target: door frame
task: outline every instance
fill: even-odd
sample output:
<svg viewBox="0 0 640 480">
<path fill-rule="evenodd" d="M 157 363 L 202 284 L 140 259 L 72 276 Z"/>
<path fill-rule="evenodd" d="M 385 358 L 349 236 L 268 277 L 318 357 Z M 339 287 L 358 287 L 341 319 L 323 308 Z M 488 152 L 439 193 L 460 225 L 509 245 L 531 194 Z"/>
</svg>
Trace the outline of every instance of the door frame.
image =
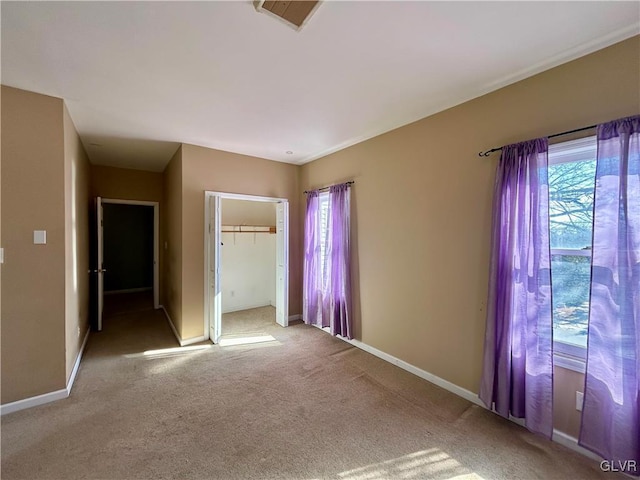
<svg viewBox="0 0 640 480">
<path fill-rule="evenodd" d="M 203 321 L 204 333 L 204 339 L 214 340 L 210 338 L 210 325 L 213 320 L 211 317 L 210 306 L 211 278 L 209 274 L 210 262 L 210 250 L 209 246 L 212 239 L 216 237 L 221 238 L 221 232 L 222 222 L 217 220 L 211 229 L 209 224 L 210 218 L 210 197 L 218 197 L 222 202 L 222 199 L 275 203 L 284 203 L 288 205 L 289 202 L 287 198 L 259 196 L 255 195 L 213 191 L 206 190 L 204 197 L 204 302 L 204 317 Z M 289 208 L 286 208 L 284 222 L 284 281 L 284 316 L 285 326 L 288 326 L 289 290 Z"/>
<path fill-rule="evenodd" d="M 154 214 L 153 250 L 153 283 L 154 309 L 160 308 L 159 297 L 159 240 L 159 202 L 147 201 L 126 200 L 122 199 L 115 199 L 101 198 L 102 206 L 105 204 L 116 204 L 138 206 L 152 206 Z M 102 236 L 104 229 L 100 229 L 99 235 Z"/>
</svg>

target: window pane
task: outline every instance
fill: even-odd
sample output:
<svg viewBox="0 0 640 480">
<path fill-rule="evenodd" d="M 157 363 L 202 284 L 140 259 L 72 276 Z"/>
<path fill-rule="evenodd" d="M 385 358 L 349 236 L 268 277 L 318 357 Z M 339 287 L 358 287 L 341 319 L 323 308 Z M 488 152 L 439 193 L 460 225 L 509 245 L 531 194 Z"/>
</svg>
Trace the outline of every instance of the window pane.
<svg viewBox="0 0 640 480">
<path fill-rule="evenodd" d="M 595 180 L 595 160 L 587 160 L 553 164 L 549 166 L 549 211 L 551 248 L 566 249 L 577 249 L 590 248 L 592 239 L 593 207 L 593 200 Z"/>
<path fill-rule="evenodd" d="M 552 255 L 551 261 L 552 267 L 553 310 L 554 332 L 554 340 L 586 347 L 587 341 L 587 332 L 589 307 L 590 271 L 591 258 L 584 256 L 562 255 Z"/>
<path fill-rule="evenodd" d="M 328 224 L 329 194 L 326 192 L 322 192 L 319 197 L 320 215 L 320 248 L 321 266 L 320 266 L 322 278 L 322 285 L 326 285 L 327 265 L 327 244 Z"/>
</svg>

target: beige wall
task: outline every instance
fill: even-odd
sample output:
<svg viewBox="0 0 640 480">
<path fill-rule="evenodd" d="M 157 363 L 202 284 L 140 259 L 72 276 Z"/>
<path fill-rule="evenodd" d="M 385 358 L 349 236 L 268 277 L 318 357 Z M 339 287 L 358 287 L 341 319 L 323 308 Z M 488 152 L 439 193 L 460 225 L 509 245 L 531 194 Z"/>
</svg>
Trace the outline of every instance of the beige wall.
<svg viewBox="0 0 640 480">
<path fill-rule="evenodd" d="M 301 169 L 301 190 L 352 179 L 356 182 L 352 190 L 353 208 L 354 275 L 356 300 L 356 337 L 366 343 L 469 390 L 478 392 L 481 373 L 488 277 L 492 190 L 498 153 L 486 158 L 478 158 L 478 151 L 638 113 L 640 109 L 640 36 L 626 41 L 305 165 Z M 557 385 L 561 397 L 575 399 L 574 386 Z"/>
<path fill-rule="evenodd" d="M 65 301 L 66 321 L 66 380 L 69 380 L 72 370 L 89 327 L 89 240 L 89 161 L 68 111 L 65 105 L 63 111 L 64 145 L 65 203 L 65 283 L 66 297 Z"/>
<path fill-rule="evenodd" d="M 554 367 L 554 402 L 553 406 L 554 410 L 554 428 L 559 430 L 575 438 L 579 436 L 581 420 L 581 412 L 576 409 L 576 392 L 584 392 L 584 374 L 559 367 Z"/>
<path fill-rule="evenodd" d="M 275 226 L 276 222 L 276 204 L 268 202 L 260 202 L 230 199 L 222 199 L 221 205 L 222 225 L 239 226 L 245 225 L 258 226 Z"/>
<path fill-rule="evenodd" d="M 162 173 L 95 165 L 91 165 L 91 196 L 111 199 L 162 202 L 163 196 L 163 177 Z"/>
<path fill-rule="evenodd" d="M 203 335 L 204 292 L 204 190 L 285 198 L 289 200 L 290 212 L 290 298 L 289 308 L 291 315 L 301 312 L 301 265 L 298 250 L 295 246 L 301 244 L 300 209 L 300 193 L 298 185 L 298 166 L 185 144 L 182 148 L 182 303 L 181 337 L 187 339 Z"/>
<path fill-rule="evenodd" d="M 182 147 L 180 147 L 168 164 L 163 174 L 163 189 L 166 208 L 162 212 L 162 220 L 164 231 L 164 240 L 161 250 L 163 260 L 162 264 L 163 268 L 161 277 L 163 284 L 163 303 L 178 333 L 182 330 L 182 189 Z"/>
<path fill-rule="evenodd" d="M 2 223 L 1 219 L 2 205 L 2 187 L 1 189 L 2 181 L 2 167 L 1 169 L 2 161 L 2 148 L 0 148 L 0 247 L 3 247 L 1 231 L 2 231 Z M 2 323 L 1 319 L 2 305 L 1 306 L 2 290 L 1 280 L 2 274 L 2 263 L 0 263 L 0 339 L 2 336 Z M 2 104 L 2 93 L 3 89 L 0 87 L 0 107 Z M 1 121 L 0 124 L 0 140 L 2 137 Z M 1 111 L 0 116 L 1 118 Z M 1 345 L 0 348 L 1 351 Z M 0 388 L 1 391 L 1 385 Z"/>
<path fill-rule="evenodd" d="M 164 294 L 164 283 L 162 279 L 164 271 L 162 250 L 165 239 L 163 221 L 165 204 L 163 196 L 163 174 L 161 173 L 105 166 L 90 165 L 90 193 L 92 205 L 94 198 L 99 197 L 111 199 L 155 202 L 159 202 L 159 243 L 160 247 L 159 264 L 159 288 L 160 302 L 162 305 Z"/>
<path fill-rule="evenodd" d="M 2 202 L 3 246 L 5 250 L 5 262 L 3 266 L 2 303 L 1 373 L 2 391 L 1 402 L 5 403 L 65 388 L 65 223 L 63 101 L 59 99 L 2 86 Z M 33 245 L 33 230 L 47 230 L 47 245 Z"/>
</svg>

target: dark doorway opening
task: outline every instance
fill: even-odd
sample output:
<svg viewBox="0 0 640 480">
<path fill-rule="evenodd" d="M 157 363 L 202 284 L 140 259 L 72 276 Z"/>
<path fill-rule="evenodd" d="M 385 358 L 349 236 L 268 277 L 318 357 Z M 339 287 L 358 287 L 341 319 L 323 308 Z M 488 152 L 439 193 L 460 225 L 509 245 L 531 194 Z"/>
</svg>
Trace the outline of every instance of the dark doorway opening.
<svg viewBox="0 0 640 480">
<path fill-rule="evenodd" d="M 104 277 L 104 317 L 116 314 L 149 309 L 153 309 L 154 263 L 154 206 L 111 203 L 103 203 L 103 221 Z"/>
</svg>

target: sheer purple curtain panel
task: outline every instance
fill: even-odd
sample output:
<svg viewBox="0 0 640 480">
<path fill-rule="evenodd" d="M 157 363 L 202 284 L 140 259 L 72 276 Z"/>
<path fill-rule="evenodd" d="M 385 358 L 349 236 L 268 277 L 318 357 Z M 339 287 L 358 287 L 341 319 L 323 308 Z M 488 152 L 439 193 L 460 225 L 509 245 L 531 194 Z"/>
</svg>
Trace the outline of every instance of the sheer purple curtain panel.
<svg viewBox="0 0 640 480">
<path fill-rule="evenodd" d="M 303 318 L 305 323 L 323 327 L 329 327 L 332 334 L 352 339 L 352 312 L 350 264 L 351 260 L 350 241 L 350 184 L 341 184 L 330 187 L 328 195 L 328 203 L 324 225 L 319 190 L 312 191 L 307 193 L 307 207 L 305 220 L 303 291 Z M 323 243 L 325 247 L 324 256 L 322 250 Z"/>
<path fill-rule="evenodd" d="M 331 186 L 329 192 L 329 207 L 327 253 L 327 282 L 323 307 L 323 319 L 328 317 L 331 334 L 338 335 L 352 339 L 352 310 L 350 265 L 351 261 L 350 240 L 350 186 L 345 184 Z"/>
<path fill-rule="evenodd" d="M 495 181 L 492 232 L 492 248 L 483 369 L 480 397 L 487 406 L 506 418 L 510 415 L 525 419 L 526 428 L 551 438 L 553 430 L 553 338 L 549 231 L 548 156 L 548 139 L 542 138 L 503 147 Z"/>
<path fill-rule="evenodd" d="M 318 324 L 319 320 L 319 308 L 322 297 L 321 260 L 321 247 L 320 243 L 321 225 L 319 198 L 319 191 L 316 190 L 307 192 L 307 202 L 304 229 L 303 290 L 303 319 L 306 324 Z"/>
<path fill-rule="evenodd" d="M 615 463 L 616 467 L 631 475 L 640 476 L 640 190 L 640 116 L 634 116 L 599 125 L 597 132 L 598 142 L 594 212 L 591 291 L 584 401 L 579 444 Z"/>
</svg>

